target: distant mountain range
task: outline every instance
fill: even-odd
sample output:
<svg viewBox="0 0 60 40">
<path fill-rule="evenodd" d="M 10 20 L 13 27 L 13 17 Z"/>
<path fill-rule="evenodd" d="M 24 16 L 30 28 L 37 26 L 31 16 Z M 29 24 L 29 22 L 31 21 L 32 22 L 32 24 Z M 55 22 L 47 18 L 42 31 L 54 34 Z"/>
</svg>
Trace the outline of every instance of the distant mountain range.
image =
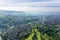
<svg viewBox="0 0 60 40">
<path fill-rule="evenodd" d="M 29 12 L 17 11 L 12 11 L 0 10 L 0 15 L 4 14 L 5 15 L 22 15 L 26 14 L 27 16 L 27 14 L 36 15 L 60 15 L 60 12 Z"/>
</svg>

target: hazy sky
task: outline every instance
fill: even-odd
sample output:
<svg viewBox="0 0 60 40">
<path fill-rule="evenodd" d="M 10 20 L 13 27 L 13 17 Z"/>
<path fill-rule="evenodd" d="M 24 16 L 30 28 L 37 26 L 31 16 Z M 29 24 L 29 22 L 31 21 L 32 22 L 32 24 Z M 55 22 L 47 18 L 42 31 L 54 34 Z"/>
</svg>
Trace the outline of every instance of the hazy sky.
<svg viewBox="0 0 60 40">
<path fill-rule="evenodd" d="M 0 0 L 0 10 L 9 10 L 16 11 L 20 11 L 33 12 L 60 12 L 60 0 Z"/>
</svg>

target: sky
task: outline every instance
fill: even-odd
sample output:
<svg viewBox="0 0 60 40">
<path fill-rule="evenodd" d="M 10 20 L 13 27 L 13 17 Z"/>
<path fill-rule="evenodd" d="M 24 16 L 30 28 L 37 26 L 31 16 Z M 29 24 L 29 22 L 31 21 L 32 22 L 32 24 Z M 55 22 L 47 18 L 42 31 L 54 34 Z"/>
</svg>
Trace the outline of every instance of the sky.
<svg viewBox="0 0 60 40">
<path fill-rule="evenodd" d="M 0 0 L 0 10 L 8 10 L 15 11 L 19 11 L 32 12 L 60 12 L 60 0 Z"/>
</svg>

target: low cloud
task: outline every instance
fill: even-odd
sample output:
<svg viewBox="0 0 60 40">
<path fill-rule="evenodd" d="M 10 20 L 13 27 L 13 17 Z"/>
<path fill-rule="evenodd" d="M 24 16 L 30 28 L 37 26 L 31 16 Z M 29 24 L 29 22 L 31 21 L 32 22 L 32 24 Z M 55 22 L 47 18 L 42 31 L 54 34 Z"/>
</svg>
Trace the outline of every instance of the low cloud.
<svg viewBox="0 0 60 40">
<path fill-rule="evenodd" d="M 34 1 L 34 0 L 27 0 L 25 1 L 25 0 L 23 0 L 23 1 L 19 0 L 18 2 L 17 0 L 9 0 L 9 1 L 8 0 L 0 0 L 0 10 L 26 11 L 25 12 L 60 12 L 60 0 L 46 0 L 46 1 L 43 0 L 43 1 L 36 0 Z M 23 2 L 24 1 L 24 2 Z"/>
<path fill-rule="evenodd" d="M 1 10 L 6 10 L 15 11 L 19 11 L 30 12 L 60 12 L 60 8 L 54 7 L 50 8 L 52 7 L 0 7 Z"/>
</svg>

